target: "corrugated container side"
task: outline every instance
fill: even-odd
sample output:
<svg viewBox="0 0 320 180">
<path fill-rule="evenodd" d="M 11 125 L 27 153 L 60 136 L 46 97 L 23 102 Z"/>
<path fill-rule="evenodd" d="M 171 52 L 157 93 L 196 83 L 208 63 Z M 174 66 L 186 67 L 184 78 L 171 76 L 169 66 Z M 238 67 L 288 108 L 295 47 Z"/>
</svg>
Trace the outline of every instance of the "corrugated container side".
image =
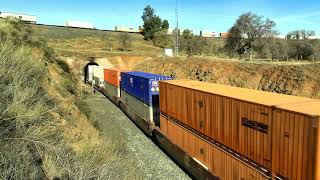
<svg viewBox="0 0 320 180">
<path fill-rule="evenodd" d="M 96 87 L 100 87 L 100 79 L 98 77 L 94 76 L 93 78 L 94 82 L 94 84 Z"/>
<path fill-rule="evenodd" d="M 105 81 L 104 84 L 104 91 L 107 96 L 114 98 L 120 98 L 120 87 L 113 86 L 113 85 L 108 83 L 108 82 Z"/>
<path fill-rule="evenodd" d="M 163 76 L 155 74 L 152 74 L 140 72 L 122 72 L 121 75 L 121 90 L 122 90 L 128 93 L 136 98 L 149 106 L 153 106 L 153 103 L 157 103 L 157 106 L 159 106 L 158 101 L 159 102 L 158 96 L 159 94 L 159 89 L 158 85 L 159 81 L 163 80 L 167 80 L 171 79 L 171 77 Z M 152 96 L 156 97 L 155 101 L 157 101 L 157 102 L 153 102 Z"/>
<path fill-rule="evenodd" d="M 319 104 L 319 101 L 304 98 L 290 97 L 279 97 L 284 100 L 283 105 L 275 106 L 271 106 L 254 103 L 193 89 L 183 87 L 164 82 L 160 82 L 160 96 L 161 112 L 167 117 L 178 123 L 185 125 L 197 134 L 213 141 L 216 141 L 254 161 L 280 178 L 289 179 L 319 179 L 320 174 L 319 151 L 320 146 L 319 139 L 319 117 L 314 117 L 310 114 L 318 114 L 320 110 L 316 108 Z M 276 100 L 276 102 L 281 104 L 282 101 Z M 261 101 L 262 97 L 256 97 Z M 273 98 L 271 93 L 269 97 Z M 268 100 L 269 104 L 273 102 Z M 192 147 L 189 147 L 193 152 Z"/>
<path fill-rule="evenodd" d="M 160 82 L 159 85 L 159 91 L 160 89 L 159 97 L 160 103 L 159 101 L 159 106 L 161 111 L 167 113 L 167 103 L 166 98 L 167 100 L 166 88 L 167 88 L 165 83 Z"/>
<path fill-rule="evenodd" d="M 170 141 L 178 146 L 192 157 L 202 165 L 202 166 L 213 174 L 225 180 L 232 180 L 239 179 L 237 180 L 247 179 L 251 179 L 264 180 L 269 179 L 265 175 L 235 158 L 229 154 L 217 147 L 200 138 L 194 134 L 175 123 L 165 118 L 165 116 L 161 116 L 161 131 L 166 132 L 166 136 Z"/>
<path fill-rule="evenodd" d="M 166 117 L 164 115 L 160 114 L 160 129 L 163 135 L 167 136 L 167 125 L 168 127 Z"/>
<path fill-rule="evenodd" d="M 122 90 L 128 93 L 136 98 L 140 101 L 148 105 L 150 105 L 149 96 L 149 80 L 145 78 L 139 77 L 134 76 L 123 72 L 121 74 L 121 90 Z"/>
<path fill-rule="evenodd" d="M 160 97 L 161 99 L 161 111 L 180 122 L 194 129 L 200 133 L 221 143 L 253 160 L 266 167 L 271 168 L 271 135 L 270 130 L 272 119 L 272 108 L 245 102 L 225 97 L 207 93 L 159 82 L 161 91 Z"/>
<path fill-rule="evenodd" d="M 315 179 L 318 180 L 320 179 L 320 118 L 318 115 L 317 122 L 315 123 L 316 129 L 317 127 L 316 137 L 316 141 L 315 141 L 317 145 L 316 144 L 316 148 L 315 153 L 316 151 L 316 156 L 314 160 L 315 162 L 315 171 L 316 169 L 315 175 Z"/>
<path fill-rule="evenodd" d="M 95 85 L 99 87 L 103 87 L 104 85 L 104 68 L 101 66 L 93 66 L 93 77 L 96 82 L 95 81 Z"/>
<path fill-rule="evenodd" d="M 121 73 L 120 69 L 104 69 L 104 80 L 110 84 L 116 87 L 120 87 L 120 78 L 121 80 L 120 71 Z"/>
<path fill-rule="evenodd" d="M 93 67 L 97 65 L 89 65 L 88 68 L 88 81 L 91 82 L 92 82 L 93 78 Z"/>
<path fill-rule="evenodd" d="M 134 110 L 137 115 L 143 119 L 148 122 L 153 122 L 158 125 L 159 123 L 159 116 L 156 109 L 152 107 L 150 107 L 145 104 L 129 94 L 124 91 L 121 90 L 121 98 L 124 103 L 133 110 Z"/>
<path fill-rule="evenodd" d="M 272 167 L 273 171 L 276 176 L 283 177 L 289 179 L 315 179 L 316 173 L 319 173 L 319 167 L 314 160 L 318 158 L 319 160 L 319 150 L 316 149 L 319 148 L 319 142 L 317 143 L 319 135 L 319 121 L 318 117 L 314 117 L 308 116 L 302 114 L 291 112 L 283 110 L 275 109 L 273 113 L 273 117 L 272 138 L 273 138 L 272 142 Z"/>
</svg>

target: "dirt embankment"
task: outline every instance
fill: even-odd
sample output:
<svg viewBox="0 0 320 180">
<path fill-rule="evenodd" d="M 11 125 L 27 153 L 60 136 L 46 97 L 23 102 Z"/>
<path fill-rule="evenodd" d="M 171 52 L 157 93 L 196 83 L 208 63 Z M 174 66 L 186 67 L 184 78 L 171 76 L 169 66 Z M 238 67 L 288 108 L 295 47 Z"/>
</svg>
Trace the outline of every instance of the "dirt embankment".
<svg viewBox="0 0 320 180">
<path fill-rule="evenodd" d="M 250 62 L 232 61 L 210 60 L 199 58 L 155 58 L 155 59 L 139 64 L 133 69 L 135 70 L 146 71 L 168 75 L 172 75 L 178 78 L 187 79 L 191 79 L 222 84 L 234 86 L 280 93 L 285 94 L 300 96 L 315 98 L 320 98 L 320 63 L 307 63 L 303 64 L 291 63 L 264 63 Z"/>
<path fill-rule="evenodd" d="M 115 66 L 125 70 L 133 70 L 136 65 L 143 63 L 149 60 L 151 60 L 151 58 L 146 56 L 134 56 L 125 55 L 121 56 L 115 56 L 107 58 L 115 65 Z"/>
</svg>

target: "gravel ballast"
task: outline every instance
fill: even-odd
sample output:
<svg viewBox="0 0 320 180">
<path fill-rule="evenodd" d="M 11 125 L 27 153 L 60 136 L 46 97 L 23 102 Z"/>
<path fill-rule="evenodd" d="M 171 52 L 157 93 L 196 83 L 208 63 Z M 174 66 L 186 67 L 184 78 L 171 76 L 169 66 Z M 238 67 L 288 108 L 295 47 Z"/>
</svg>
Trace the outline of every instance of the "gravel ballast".
<svg viewBox="0 0 320 180">
<path fill-rule="evenodd" d="M 137 166 L 137 171 L 139 171 L 139 176 L 143 179 L 163 179 L 167 180 L 172 179 L 190 179 L 190 177 L 173 162 L 160 148 L 136 126 L 121 110 L 105 97 L 99 93 L 91 95 L 86 95 L 81 101 L 81 109 L 85 109 L 91 113 L 90 118 L 95 118 L 94 120 L 105 137 L 114 141 L 123 141 L 125 150 L 132 159 L 130 159 L 136 161 Z"/>
</svg>

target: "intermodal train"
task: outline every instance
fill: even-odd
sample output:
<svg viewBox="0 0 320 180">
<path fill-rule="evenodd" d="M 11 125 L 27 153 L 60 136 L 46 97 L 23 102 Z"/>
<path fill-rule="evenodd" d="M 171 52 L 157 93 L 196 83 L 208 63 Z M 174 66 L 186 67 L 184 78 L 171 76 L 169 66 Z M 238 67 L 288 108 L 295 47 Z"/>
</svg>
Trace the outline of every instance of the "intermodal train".
<svg viewBox="0 0 320 180">
<path fill-rule="evenodd" d="M 126 71 L 116 68 L 107 68 L 96 65 L 89 65 L 86 74 L 86 82 L 90 83 L 112 101 L 125 113 L 148 135 L 152 137 L 165 152 L 196 179 L 251 180 L 255 179 L 262 180 L 268 179 L 287 180 L 320 180 L 320 100 L 279 94 L 197 81 L 175 79 L 171 77 L 143 72 Z"/>
</svg>

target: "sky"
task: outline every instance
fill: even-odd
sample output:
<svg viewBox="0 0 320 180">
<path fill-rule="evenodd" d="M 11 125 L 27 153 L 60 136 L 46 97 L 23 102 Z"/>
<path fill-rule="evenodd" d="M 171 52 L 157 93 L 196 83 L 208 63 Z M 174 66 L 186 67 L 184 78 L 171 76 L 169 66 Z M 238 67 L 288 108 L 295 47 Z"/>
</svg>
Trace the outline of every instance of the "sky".
<svg viewBox="0 0 320 180">
<path fill-rule="evenodd" d="M 305 0 L 301 1 L 293 0 L 218 0 L 178 0 L 179 24 L 180 29 L 192 29 L 197 34 L 201 30 L 219 33 L 228 31 L 240 15 L 250 11 L 264 17 L 275 21 L 277 25 L 275 28 L 280 34 L 286 34 L 291 31 L 301 29 L 312 30 L 316 31 L 316 35 L 320 35 L 320 0 Z M 60 25 L 64 25 L 67 20 L 73 20 L 91 22 L 97 29 L 114 29 L 115 26 L 131 26 L 136 28 L 142 24 L 141 15 L 145 6 L 150 5 L 155 9 L 155 13 L 163 19 L 167 19 L 170 24 L 170 28 L 175 28 L 175 14 L 176 0 L 123 0 L 119 1 L 109 0 L 50 0 L 0 0 L 0 12 L 9 12 L 22 13 L 36 15 L 38 18 L 38 23 L 45 24 Z"/>
</svg>

